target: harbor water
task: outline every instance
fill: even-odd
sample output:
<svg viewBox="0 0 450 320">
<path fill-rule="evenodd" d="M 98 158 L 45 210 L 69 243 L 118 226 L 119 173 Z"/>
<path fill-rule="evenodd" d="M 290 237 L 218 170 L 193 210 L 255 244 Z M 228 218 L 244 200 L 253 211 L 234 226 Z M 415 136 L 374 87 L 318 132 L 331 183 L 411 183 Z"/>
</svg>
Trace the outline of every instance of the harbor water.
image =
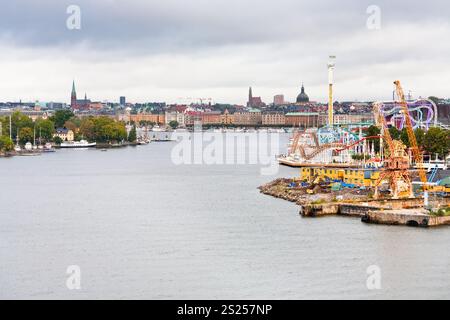
<svg viewBox="0 0 450 320">
<path fill-rule="evenodd" d="M 138 147 L 109 150 L 64 150 L 36 157 L 17 157 L 0 159 L 0 298 L 5 299 L 114 299 L 316 299 L 449 298 L 450 228 L 425 229 L 362 224 L 358 218 L 328 217 L 316 219 L 300 218 L 296 204 L 260 194 L 257 187 L 278 177 L 292 177 L 298 174 L 298 169 L 280 167 L 274 175 L 262 175 L 259 165 L 246 164 L 222 165 L 175 165 L 170 153 L 177 142 L 160 142 Z M 81 289 L 72 291 L 66 286 L 68 266 L 79 266 L 81 273 Z M 379 266 L 381 289 L 368 290 L 369 266 Z M 279 147 L 284 150 L 289 136 L 282 135 Z"/>
</svg>

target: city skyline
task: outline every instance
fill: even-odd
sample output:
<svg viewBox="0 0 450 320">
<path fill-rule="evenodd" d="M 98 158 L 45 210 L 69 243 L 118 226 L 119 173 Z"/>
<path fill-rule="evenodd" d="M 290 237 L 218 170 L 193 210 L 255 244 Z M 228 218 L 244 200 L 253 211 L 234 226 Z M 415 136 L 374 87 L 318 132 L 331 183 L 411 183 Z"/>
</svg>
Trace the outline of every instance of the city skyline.
<svg viewBox="0 0 450 320">
<path fill-rule="evenodd" d="M 66 91 L 74 78 L 81 91 L 96 101 L 116 101 L 122 94 L 130 101 L 163 101 L 175 103 L 188 97 L 208 97 L 217 102 L 245 105 L 249 86 L 268 104 L 276 94 L 283 94 L 286 100 L 294 102 L 303 81 L 312 101 L 326 102 L 327 96 L 327 58 L 331 53 L 337 56 L 335 75 L 335 99 L 364 101 L 391 99 L 394 80 L 401 79 L 407 91 L 411 90 L 414 97 L 434 95 L 448 97 L 446 84 L 450 79 L 450 75 L 444 67 L 450 46 L 441 40 L 450 37 L 450 28 L 445 15 L 447 4 L 423 7 L 417 0 L 394 4 L 379 0 L 376 4 L 380 10 L 380 29 L 372 30 L 367 27 L 372 2 L 358 1 L 308 3 L 288 0 L 275 3 L 239 2 L 240 11 L 233 10 L 239 4 L 235 1 L 193 1 L 187 8 L 178 1 L 168 1 L 164 3 L 136 1 L 119 2 L 99 1 L 94 4 L 84 0 L 76 2 L 81 11 L 81 30 L 69 30 L 66 25 L 68 1 L 44 1 L 37 5 L 25 0 L 18 3 L 3 5 L 4 18 L 0 23 L 0 66 L 4 80 L 0 82 L 0 101 L 71 101 Z M 21 11 L 21 20 L 13 14 Z M 430 47 L 424 51 L 424 43 Z"/>
</svg>

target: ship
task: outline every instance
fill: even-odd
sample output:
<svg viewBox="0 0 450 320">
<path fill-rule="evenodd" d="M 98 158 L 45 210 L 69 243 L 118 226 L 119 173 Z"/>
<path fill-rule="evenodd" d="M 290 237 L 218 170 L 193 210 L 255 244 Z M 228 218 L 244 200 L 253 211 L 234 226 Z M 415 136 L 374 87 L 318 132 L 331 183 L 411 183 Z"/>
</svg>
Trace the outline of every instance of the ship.
<svg viewBox="0 0 450 320">
<path fill-rule="evenodd" d="M 61 148 L 85 148 L 94 147 L 96 146 L 96 142 L 89 143 L 89 142 L 85 140 L 80 140 L 82 141 L 65 142 L 60 145 Z"/>
</svg>

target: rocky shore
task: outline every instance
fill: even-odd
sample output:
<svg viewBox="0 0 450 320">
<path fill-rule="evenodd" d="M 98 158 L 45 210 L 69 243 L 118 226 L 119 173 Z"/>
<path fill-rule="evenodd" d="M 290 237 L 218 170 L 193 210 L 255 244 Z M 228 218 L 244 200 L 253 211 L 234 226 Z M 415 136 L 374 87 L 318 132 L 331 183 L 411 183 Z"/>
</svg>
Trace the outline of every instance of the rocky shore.
<svg viewBox="0 0 450 320">
<path fill-rule="evenodd" d="M 382 199 L 376 200 L 372 198 L 368 190 L 354 189 L 344 189 L 337 191 L 331 191 L 331 188 L 325 184 L 319 185 L 310 185 L 295 179 L 290 179 L 280 178 L 259 187 L 261 193 L 299 204 L 299 214 L 304 217 L 316 217 L 332 215 L 336 215 L 361 218 L 362 222 L 368 223 L 392 225 L 401 225 L 421 227 L 429 227 L 450 224 L 450 216 L 435 216 L 423 208 L 423 199 L 419 197 L 400 199 Z M 450 204 L 450 197 L 432 197 L 429 202 L 436 208 L 448 208 Z"/>
<path fill-rule="evenodd" d="M 267 195 L 293 202 L 299 205 L 314 204 L 330 202 L 364 200 L 368 198 L 368 190 L 352 189 L 344 189 L 340 191 L 331 191 L 331 189 L 318 185 L 312 186 L 302 185 L 302 181 L 295 179 L 280 178 L 259 187 L 260 192 Z"/>
</svg>

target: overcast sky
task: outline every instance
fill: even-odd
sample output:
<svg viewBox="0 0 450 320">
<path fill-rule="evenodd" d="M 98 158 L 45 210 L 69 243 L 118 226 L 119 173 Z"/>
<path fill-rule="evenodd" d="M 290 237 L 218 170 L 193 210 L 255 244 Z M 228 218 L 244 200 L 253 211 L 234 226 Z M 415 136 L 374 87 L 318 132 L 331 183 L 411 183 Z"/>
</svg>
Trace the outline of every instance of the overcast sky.
<svg viewBox="0 0 450 320">
<path fill-rule="evenodd" d="M 433 95 L 449 97 L 450 71 L 450 4 L 447 0 L 410 1 L 351 0 L 338 1 L 266 0 L 69 0 L 18 0 L 10 1 L 2 0 L 0 22 L 0 101 L 58 101 L 69 102 L 72 79 L 76 81 L 78 95 L 101 101 L 118 101 L 120 95 L 125 95 L 130 102 L 158 101 L 177 102 L 189 102 L 189 98 L 212 98 L 215 102 L 244 104 L 247 99 L 248 87 L 252 85 L 254 95 L 259 95 L 267 102 L 272 102 L 274 94 L 284 94 L 287 101 L 294 101 L 303 81 L 311 100 L 326 102 L 327 93 L 327 61 L 330 54 L 337 55 L 335 75 L 335 100 L 369 100 L 388 99 L 392 96 L 393 80 L 401 80 L 406 92 L 410 90 L 415 97 Z M 66 27 L 67 7 L 74 4 L 81 8 L 81 30 L 71 30 Z M 377 5 L 381 10 L 381 28 L 377 30 L 367 28 L 369 5 Z"/>
</svg>

